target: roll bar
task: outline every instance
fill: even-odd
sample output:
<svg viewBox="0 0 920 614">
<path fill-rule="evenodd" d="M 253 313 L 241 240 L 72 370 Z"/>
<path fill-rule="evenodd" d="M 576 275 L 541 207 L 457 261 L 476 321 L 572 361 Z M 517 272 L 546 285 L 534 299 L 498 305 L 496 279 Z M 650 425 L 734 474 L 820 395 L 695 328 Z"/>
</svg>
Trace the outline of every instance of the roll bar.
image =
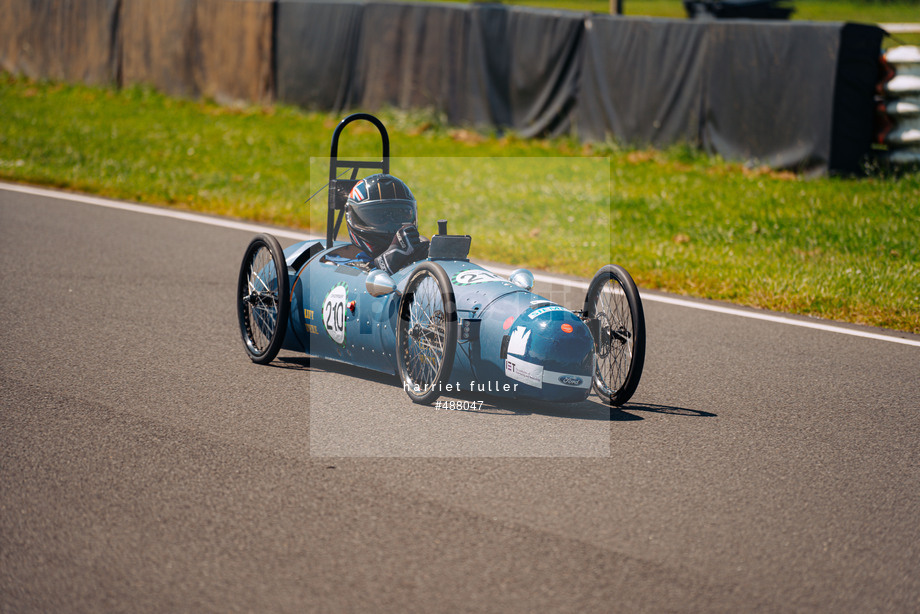
<svg viewBox="0 0 920 614">
<path fill-rule="evenodd" d="M 346 117 L 337 125 L 332 138 L 330 157 L 327 220 L 326 247 L 331 248 L 336 237 L 342 221 L 346 201 L 351 190 L 358 181 L 357 175 L 359 170 L 364 169 L 378 170 L 385 174 L 389 174 L 389 139 L 388 134 L 382 122 L 376 117 L 367 113 L 356 113 Z M 370 162 L 338 159 L 338 146 L 340 136 L 346 126 L 353 122 L 360 120 L 368 121 L 376 127 L 381 137 L 382 149 L 382 157 L 380 162 Z M 339 170 L 352 170 L 349 179 L 339 179 Z M 336 219 L 336 211 L 340 212 Z"/>
</svg>

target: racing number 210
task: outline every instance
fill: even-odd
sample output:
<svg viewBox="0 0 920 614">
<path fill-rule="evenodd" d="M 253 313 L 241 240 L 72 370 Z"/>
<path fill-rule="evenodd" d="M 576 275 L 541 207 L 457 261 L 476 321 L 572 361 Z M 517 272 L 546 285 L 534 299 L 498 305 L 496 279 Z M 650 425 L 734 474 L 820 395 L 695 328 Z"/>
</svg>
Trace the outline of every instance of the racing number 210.
<svg viewBox="0 0 920 614">
<path fill-rule="evenodd" d="M 343 285 L 336 285 L 328 294 L 325 299 L 323 306 L 323 322 L 326 329 L 331 338 L 338 344 L 344 344 L 345 338 L 345 318 L 347 286 Z"/>
<path fill-rule="evenodd" d="M 326 303 L 324 319 L 331 331 L 336 333 L 344 331 L 344 304 L 340 303 L 330 303 Z"/>
</svg>

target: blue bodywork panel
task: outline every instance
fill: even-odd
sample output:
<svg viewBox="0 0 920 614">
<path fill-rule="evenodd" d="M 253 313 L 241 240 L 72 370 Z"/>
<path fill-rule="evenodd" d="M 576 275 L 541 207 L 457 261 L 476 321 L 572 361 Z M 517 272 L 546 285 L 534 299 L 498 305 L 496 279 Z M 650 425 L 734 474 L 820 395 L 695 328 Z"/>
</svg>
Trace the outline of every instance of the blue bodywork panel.
<svg viewBox="0 0 920 614">
<path fill-rule="evenodd" d="M 501 396 L 572 402 L 584 401 L 590 390 L 594 368 L 594 341 L 588 328 L 579 317 L 567 309 L 518 286 L 469 261 L 437 259 L 453 284 L 458 320 L 457 349 L 450 377 L 444 383 L 452 388 Z M 328 250 L 321 241 L 297 243 L 285 250 L 291 284 L 291 310 L 283 348 L 396 375 L 396 346 L 397 315 L 403 289 L 417 264 L 410 265 L 391 276 L 398 291 L 378 298 L 368 293 L 364 284 L 372 267 L 350 242 L 336 242 Z"/>
</svg>

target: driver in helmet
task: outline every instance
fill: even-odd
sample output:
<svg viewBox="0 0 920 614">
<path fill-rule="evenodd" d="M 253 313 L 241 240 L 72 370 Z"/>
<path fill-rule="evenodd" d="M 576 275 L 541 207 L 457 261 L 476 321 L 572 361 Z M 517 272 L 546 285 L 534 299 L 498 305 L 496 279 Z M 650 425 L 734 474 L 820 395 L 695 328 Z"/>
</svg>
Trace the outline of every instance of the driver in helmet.
<svg viewBox="0 0 920 614">
<path fill-rule="evenodd" d="M 345 219 L 351 241 L 369 256 L 375 266 L 392 274 L 409 264 L 427 257 L 429 243 L 420 236 L 417 227 L 417 207 L 415 198 L 404 182 L 389 174 L 375 174 L 363 179 L 356 184 L 348 196 L 345 208 Z"/>
</svg>

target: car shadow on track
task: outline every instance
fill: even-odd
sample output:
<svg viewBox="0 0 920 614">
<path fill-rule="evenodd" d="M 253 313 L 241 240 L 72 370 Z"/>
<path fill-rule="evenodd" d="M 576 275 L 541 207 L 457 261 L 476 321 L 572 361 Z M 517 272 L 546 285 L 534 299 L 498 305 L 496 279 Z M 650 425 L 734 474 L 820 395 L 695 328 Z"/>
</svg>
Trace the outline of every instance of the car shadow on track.
<svg viewBox="0 0 920 614">
<path fill-rule="evenodd" d="M 564 404 L 506 398 L 463 391 L 441 396 L 440 400 L 448 404 L 453 401 L 454 405 L 443 409 L 498 415 L 523 416 L 535 414 L 552 417 L 619 422 L 639 421 L 645 418 L 633 412 L 643 412 L 692 417 L 716 417 L 716 414 L 700 410 L 648 403 L 628 403 L 621 407 L 611 407 L 601 402 L 593 393 L 584 402 Z M 307 372 L 330 372 L 361 380 L 374 382 L 400 388 L 400 382 L 396 376 L 321 358 L 301 356 L 279 356 L 269 365 L 276 368 Z"/>
<path fill-rule="evenodd" d="M 623 419 L 628 420 L 632 420 L 637 418 L 614 418 L 613 412 L 624 413 L 627 411 L 637 411 L 680 416 L 695 417 L 717 417 L 717 414 L 705 411 L 678 407 L 674 406 L 645 403 L 629 403 L 619 408 L 611 408 L 611 421 Z"/>
</svg>

